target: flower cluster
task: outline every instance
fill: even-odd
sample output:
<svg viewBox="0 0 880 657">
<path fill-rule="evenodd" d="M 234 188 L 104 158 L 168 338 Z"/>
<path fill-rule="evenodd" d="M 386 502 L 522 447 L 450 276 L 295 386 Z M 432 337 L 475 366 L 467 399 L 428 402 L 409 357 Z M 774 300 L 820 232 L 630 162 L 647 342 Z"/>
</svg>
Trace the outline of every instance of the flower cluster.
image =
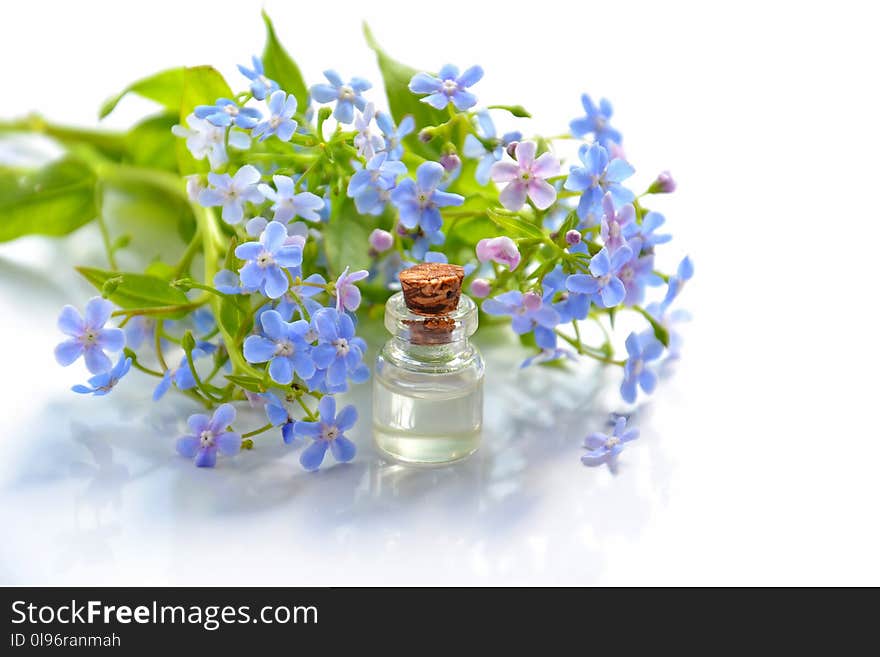
<svg viewBox="0 0 880 657">
<path fill-rule="evenodd" d="M 323 80 L 307 87 L 285 49 L 277 43 L 240 68 L 242 92 L 236 93 L 210 66 L 184 70 L 184 95 L 177 85 L 152 94 L 185 118 L 170 130 L 179 139 L 176 165 L 144 155 L 137 167 L 122 161 L 125 176 L 174 197 L 172 201 L 192 210 L 180 233 L 187 237 L 177 262 L 156 261 L 143 273 L 121 271 L 114 256 L 119 244 L 107 238 L 109 270 L 82 269 L 101 294 L 88 302 L 83 314 L 66 305 L 57 324 L 66 337 L 54 353 L 64 367 L 82 357 L 92 377 L 74 391 L 103 397 L 133 370 L 156 378 L 155 401 L 175 390 L 215 413 L 193 415 L 176 449 L 202 467 L 256 446 L 253 438 L 271 431 L 291 445 L 311 440 L 299 459 L 305 470 L 318 470 L 328 450 L 339 463 L 353 459 L 356 444 L 346 436 L 358 417 L 352 405 L 337 410 L 336 396 L 369 378 L 365 341 L 357 335 L 360 307 L 381 305 L 395 289 L 400 270 L 419 261 L 463 263 L 470 293 L 479 299 L 489 322 L 507 321 L 529 351 L 522 367 L 583 357 L 621 368 L 621 399 L 630 404 L 656 388 L 658 366 L 679 354 L 681 340 L 673 328 L 685 315 L 673 306 L 694 269 L 686 257 L 671 276 L 661 272 L 656 251 L 671 240 L 664 216 L 645 207 L 649 197 L 675 191 L 676 181 L 664 170 L 637 195 L 632 185 L 636 172 L 623 150 L 621 133 L 611 125 L 611 103 L 584 96 L 563 140 L 577 145 L 577 159 L 565 169 L 555 139 L 529 135 L 528 112 L 519 105 L 481 105 L 477 92 L 483 68 L 448 65 L 401 80 L 399 68 L 378 57 L 390 110 L 377 106 L 371 81 L 326 70 Z M 636 436 L 619 422 L 612 436 L 590 435 L 584 463 L 614 463 L 622 445 Z M 235 405 L 243 401 L 262 408 L 268 423 L 240 433 Z M 613 335 L 617 314 L 630 310 L 645 326 L 621 341 Z M 597 325 L 604 340 L 588 341 L 585 322 Z M 159 89 L 166 79 L 160 75 L 136 89 Z M 115 163 L 107 155 L 100 171 L 111 171 Z"/>
</svg>

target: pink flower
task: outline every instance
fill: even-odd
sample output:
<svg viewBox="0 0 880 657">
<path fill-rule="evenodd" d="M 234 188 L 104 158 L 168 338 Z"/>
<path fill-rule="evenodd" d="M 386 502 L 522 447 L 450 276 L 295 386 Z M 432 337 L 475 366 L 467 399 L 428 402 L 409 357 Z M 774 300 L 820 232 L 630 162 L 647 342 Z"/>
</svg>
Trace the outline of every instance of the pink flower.
<svg viewBox="0 0 880 657">
<path fill-rule="evenodd" d="M 516 211 L 522 208 L 528 196 L 537 208 L 542 210 L 548 208 L 556 199 L 556 189 L 544 179 L 560 174 L 560 161 L 548 152 L 535 159 L 537 144 L 532 141 L 518 142 L 515 149 L 516 162 L 495 162 L 490 171 L 491 178 L 496 182 L 509 184 L 500 192 L 500 201 L 507 210 Z"/>
<path fill-rule="evenodd" d="M 335 286 L 337 299 L 336 306 L 337 312 L 343 312 L 343 310 L 354 311 L 359 307 L 361 300 L 361 293 L 354 283 L 367 277 L 369 272 L 365 270 L 356 271 L 349 274 L 349 268 L 347 267 L 337 280 Z"/>
<path fill-rule="evenodd" d="M 476 254 L 480 262 L 493 261 L 497 263 L 506 265 L 511 271 L 515 270 L 519 263 L 521 258 L 520 254 L 514 242 L 511 238 L 504 236 L 499 236 L 501 237 L 481 239 L 476 246 Z"/>
<path fill-rule="evenodd" d="M 371 232 L 369 239 L 369 245 L 376 253 L 380 253 L 390 249 L 393 245 L 394 239 L 390 232 L 377 228 Z"/>
</svg>

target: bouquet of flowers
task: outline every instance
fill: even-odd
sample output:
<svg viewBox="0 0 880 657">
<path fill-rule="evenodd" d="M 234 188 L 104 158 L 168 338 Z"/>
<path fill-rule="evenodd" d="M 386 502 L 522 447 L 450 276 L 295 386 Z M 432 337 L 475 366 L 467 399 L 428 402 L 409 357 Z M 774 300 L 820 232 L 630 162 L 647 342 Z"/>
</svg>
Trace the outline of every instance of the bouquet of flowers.
<svg viewBox="0 0 880 657">
<path fill-rule="evenodd" d="M 553 138 L 496 130 L 493 117 L 530 118 L 522 105 L 481 104 L 475 94 L 484 70 L 444 65 L 436 74 L 417 71 L 390 58 L 364 27 L 383 76 L 387 107 L 378 108 L 370 81 L 326 71 L 324 81 L 308 86 L 264 13 L 268 38 L 262 55 L 239 67 L 246 90 L 236 93 L 216 69 L 206 66 L 169 69 L 135 82 L 103 105 L 99 115 L 107 116 L 126 93 L 158 102 L 162 110 L 120 133 L 55 126 L 35 116 L 0 124 L 0 130 L 47 134 L 66 149 L 63 157 L 36 171 L 0 170 L 0 207 L 5 208 L 0 240 L 32 233 L 63 235 L 96 220 L 106 249 L 107 268 L 76 268 L 100 293 L 79 310 L 64 306 L 57 324 L 66 337 L 54 350 L 61 366 L 83 360 L 92 377 L 73 391 L 98 396 L 109 394 L 133 367 L 155 378 L 154 401 L 175 389 L 214 413 L 192 415 L 176 449 L 199 466 L 214 466 L 218 456 L 253 448 L 256 435 L 277 431 L 284 441 L 310 440 L 299 461 L 308 470 L 320 468 L 328 449 L 337 462 L 353 459 L 356 445 L 344 435 L 358 420 L 353 405 L 337 410 L 334 396 L 369 378 L 364 340 L 357 336 L 358 316 L 380 307 L 395 288 L 399 271 L 420 261 L 463 263 L 466 288 L 487 315 L 507 317 L 527 352 L 523 367 L 584 356 L 623 370 L 620 394 L 628 404 L 656 388 L 656 364 L 677 354 L 672 325 L 682 315 L 672 307 L 694 268 L 687 257 L 671 275 L 655 269 L 655 248 L 669 241 L 662 215 L 645 207 L 646 197 L 672 192 L 676 184 L 667 172 L 656 176 L 638 197 L 628 186 L 636 171 L 625 156 L 609 102 L 582 95 L 582 112 L 570 122 L 570 132 Z M 118 264 L 120 253 L 137 247 L 136 235 L 111 235 L 104 200 L 114 188 L 158 196 L 179 227 L 180 258 L 153 260 L 143 272 L 124 271 Z M 585 464 L 614 463 L 624 443 L 637 435 L 620 416 L 611 435 L 592 434 L 586 438 Z M 616 316 L 625 310 L 639 315 L 646 328 L 625 338 L 625 354 L 617 354 L 611 342 Z M 239 432 L 233 402 L 246 399 L 265 407 L 265 425 Z M 565 171 L 553 148 L 559 140 L 581 141 L 577 160 Z M 581 337 L 585 321 L 597 325 L 605 339 L 594 344 Z M 661 287 L 654 303 L 646 304 L 646 287 Z"/>
</svg>

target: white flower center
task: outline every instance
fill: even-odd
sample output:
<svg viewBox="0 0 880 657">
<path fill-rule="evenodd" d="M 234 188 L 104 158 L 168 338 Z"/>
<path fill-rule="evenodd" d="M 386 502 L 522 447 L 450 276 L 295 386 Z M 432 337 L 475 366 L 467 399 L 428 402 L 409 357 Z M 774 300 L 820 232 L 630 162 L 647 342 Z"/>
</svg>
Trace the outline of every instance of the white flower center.
<svg viewBox="0 0 880 657">
<path fill-rule="evenodd" d="M 234 105 L 224 105 L 224 111 L 232 117 L 236 117 L 239 113 L 239 108 Z"/>
<path fill-rule="evenodd" d="M 335 347 L 338 355 L 343 357 L 347 355 L 350 350 L 350 346 L 347 340 L 343 338 L 338 338 L 335 340 L 333 340 L 331 344 Z"/>
<path fill-rule="evenodd" d="M 339 88 L 339 100 L 347 100 L 352 101 L 355 97 L 355 93 L 353 89 L 348 85 L 344 85 Z"/>
<path fill-rule="evenodd" d="M 276 355 L 283 357 L 289 357 L 293 355 L 295 351 L 295 345 L 289 340 L 285 339 L 277 342 L 276 345 Z"/>
<path fill-rule="evenodd" d="M 264 269 L 274 264 L 274 258 L 271 253 L 265 250 L 259 254 L 256 259 L 256 262 L 259 267 Z"/>
<path fill-rule="evenodd" d="M 620 271 L 618 275 L 622 282 L 627 283 L 632 281 L 635 277 L 633 269 L 631 267 L 627 266 Z"/>
<path fill-rule="evenodd" d="M 98 333 L 88 328 L 82 335 L 80 339 L 82 343 L 86 346 L 88 346 L 96 343 L 98 337 Z"/>
<path fill-rule="evenodd" d="M 282 124 L 283 118 L 279 115 L 274 115 L 269 119 L 269 124 L 272 129 L 276 129 Z"/>
<path fill-rule="evenodd" d="M 202 431 L 199 437 L 201 448 L 207 448 L 213 446 L 215 437 L 214 433 L 207 429 Z"/>
<path fill-rule="evenodd" d="M 594 121 L 594 126 L 596 132 L 602 131 L 607 125 L 607 120 L 601 116 L 597 116 Z"/>
<path fill-rule="evenodd" d="M 445 94 L 450 96 L 454 94 L 458 89 L 458 85 L 456 81 L 451 79 L 443 80 L 442 90 Z"/>
<path fill-rule="evenodd" d="M 304 335 L 304 340 L 308 343 L 312 343 L 318 339 L 318 335 L 314 329 L 310 328 Z"/>
<path fill-rule="evenodd" d="M 327 441 L 331 441 L 335 439 L 340 433 L 338 428 L 334 425 L 330 425 L 322 424 L 321 434 L 321 438 Z"/>
<path fill-rule="evenodd" d="M 617 445 L 621 442 L 619 438 L 615 436 L 610 436 L 605 442 L 605 447 L 610 449 Z"/>
<path fill-rule="evenodd" d="M 426 207 L 429 202 L 429 195 L 425 192 L 420 191 L 417 195 L 417 200 L 419 204 L 422 208 Z"/>
<path fill-rule="evenodd" d="M 520 173 L 520 177 L 522 181 L 527 182 L 532 178 L 532 175 L 531 171 L 526 170 L 522 170 Z"/>
</svg>

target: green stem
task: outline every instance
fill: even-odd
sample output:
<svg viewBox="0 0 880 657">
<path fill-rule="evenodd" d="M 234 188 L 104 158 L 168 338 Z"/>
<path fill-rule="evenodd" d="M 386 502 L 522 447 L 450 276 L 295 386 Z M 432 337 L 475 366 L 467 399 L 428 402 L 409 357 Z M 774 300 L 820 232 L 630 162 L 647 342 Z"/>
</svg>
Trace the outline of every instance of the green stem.
<svg viewBox="0 0 880 657">
<path fill-rule="evenodd" d="M 184 272 L 188 271 L 194 257 L 198 253 L 202 238 L 201 231 L 197 230 L 195 234 L 187 246 L 180 260 L 176 266 L 171 276 L 172 279 L 178 279 Z"/>
<path fill-rule="evenodd" d="M 157 359 L 163 371 L 167 371 L 169 369 L 162 352 L 161 343 L 161 336 L 164 320 L 162 319 L 158 319 L 154 328 L 154 343 Z"/>
<path fill-rule="evenodd" d="M 110 315 L 114 317 L 121 316 L 150 315 L 163 315 L 185 311 L 189 311 L 197 308 L 205 304 L 206 300 L 202 300 L 185 304 L 181 304 L 165 306 L 160 306 L 126 309 L 121 309 L 114 312 Z"/>
<path fill-rule="evenodd" d="M 265 432 L 273 428 L 275 426 L 271 422 L 252 431 L 245 433 L 241 435 L 242 439 L 246 439 Z"/>
<path fill-rule="evenodd" d="M 118 271 L 118 267 L 110 237 L 109 230 L 104 216 L 103 207 L 103 187 L 99 181 L 95 187 L 95 204 L 97 212 L 97 221 L 100 231 L 102 237 L 102 241 L 107 255 L 109 266 L 112 271 Z"/>
</svg>

